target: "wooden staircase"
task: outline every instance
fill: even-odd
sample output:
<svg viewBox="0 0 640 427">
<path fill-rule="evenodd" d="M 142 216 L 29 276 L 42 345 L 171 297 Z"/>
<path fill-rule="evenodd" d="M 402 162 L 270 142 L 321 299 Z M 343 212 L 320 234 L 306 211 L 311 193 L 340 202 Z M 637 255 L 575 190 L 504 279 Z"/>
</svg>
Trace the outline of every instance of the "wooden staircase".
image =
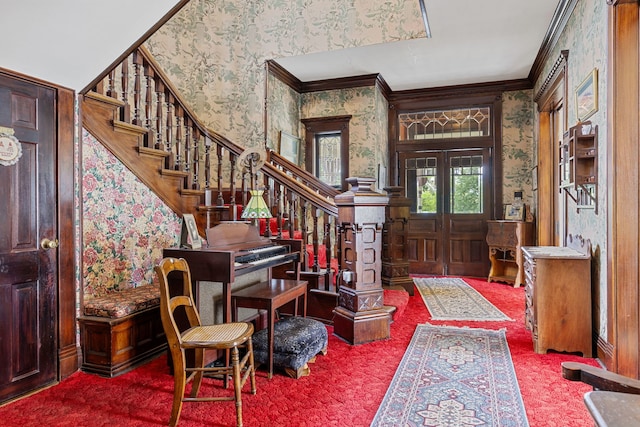
<svg viewBox="0 0 640 427">
<path fill-rule="evenodd" d="M 337 208 L 333 200 L 338 191 L 321 182 L 317 178 L 270 150 L 266 150 L 265 164 L 257 171 L 239 164 L 244 150 L 215 132 L 203 126 L 147 51 L 140 46 L 111 70 L 91 89 L 81 95 L 82 126 L 88 131 L 179 216 L 189 212 L 196 217 L 200 234 L 206 236 L 205 229 L 214 225 L 235 207 L 241 208 L 244 202 L 243 197 L 255 185 L 265 189 L 265 198 L 278 227 L 274 234 L 270 227 L 266 227 L 266 237 L 301 236 L 305 246 L 311 247 L 312 258 L 303 261 L 303 277 L 311 283 L 309 302 L 315 307 L 310 314 L 330 324 L 333 309 L 337 304 L 337 294 L 333 278 L 337 272 L 319 264 L 320 250 L 324 251 L 325 259 L 339 258 L 337 218 Z M 212 194 L 212 205 L 205 205 L 205 191 Z M 209 213 L 213 211 L 218 212 L 212 223 Z"/>
<path fill-rule="evenodd" d="M 179 214 L 194 211 L 202 202 L 203 191 L 185 189 L 185 182 L 188 175 L 186 172 L 171 170 L 164 168 L 168 154 L 166 151 L 144 147 L 142 142 L 147 134 L 147 129 L 118 120 L 120 108 L 124 105 L 121 101 L 92 92 L 85 95 L 82 104 L 83 127 L 89 132 L 144 183 L 148 187 L 152 189 L 173 211 Z"/>
</svg>

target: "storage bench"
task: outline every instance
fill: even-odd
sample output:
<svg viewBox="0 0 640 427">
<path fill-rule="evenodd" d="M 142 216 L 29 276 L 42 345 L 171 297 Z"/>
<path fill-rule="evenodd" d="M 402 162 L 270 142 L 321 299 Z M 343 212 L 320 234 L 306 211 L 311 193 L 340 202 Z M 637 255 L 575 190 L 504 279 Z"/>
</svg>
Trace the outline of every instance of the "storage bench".
<svg viewBox="0 0 640 427">
<path fill-rule="evenodd" d="M 160 301 L 159 290 L 156 285 L 145 285 L 111 293 L 104 296 L 87 298 L 84 303 L 83 312 L 79 319 L 82 359 L 81 370 L 107 377 L 114 377 L 126 372 L 158 355 L 167 349 L 167 344 L 161 320 L 159 305 Z"/>
</svg>

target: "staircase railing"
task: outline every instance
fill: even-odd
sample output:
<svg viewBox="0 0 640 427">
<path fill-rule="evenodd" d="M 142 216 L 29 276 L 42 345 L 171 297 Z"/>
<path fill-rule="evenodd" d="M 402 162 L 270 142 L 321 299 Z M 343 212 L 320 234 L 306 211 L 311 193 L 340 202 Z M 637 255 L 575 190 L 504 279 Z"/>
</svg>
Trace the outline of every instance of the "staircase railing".
<svg viewBox="0 0 640 427">
<path fill-rule="evenodd" d="M 202 207 L 210 204 L 227 212 L 236 212 L 246 204 L 248 191 L 254 183 L 261 183 L 265 190 L 266 201 L 275 218 L 275 232 L 269 223 L 264 235 L 280 237 L 299 235 L 307 245 L 312 245 L 314 257 L 308 263 L 312 271 L 320 271 L 319 250 L 326 250 L 326 260 L 337 257 L 337 208 L 333 200 L 338 191 L 321 182 L 315 177 L 271 150 L 267 150 L 266 162 L 260 170 L 252 171 L 241 168 L 237 161 L 244 149 L 212 130 L 204 126 L 146 48 L 140 46 L 110 70 L 84 96 L 107 99 L 118 106 L 113 122 L 114 128 L 139 131 L 141 136 L 137 148 L 138 153 L 164 157 L 164 164 L 159 174 L 183 178 L 179 193 L 186 196 L 198 195 L 200 203 L 192 206 L 183 206 L 184 211 L 176 214 L 192 213 L 197 214 Z M 205 194 L 212 195 L 210 202 Z M 162 185 L 162 180 L 158 179 L 157 185 Z"/>
</svg>

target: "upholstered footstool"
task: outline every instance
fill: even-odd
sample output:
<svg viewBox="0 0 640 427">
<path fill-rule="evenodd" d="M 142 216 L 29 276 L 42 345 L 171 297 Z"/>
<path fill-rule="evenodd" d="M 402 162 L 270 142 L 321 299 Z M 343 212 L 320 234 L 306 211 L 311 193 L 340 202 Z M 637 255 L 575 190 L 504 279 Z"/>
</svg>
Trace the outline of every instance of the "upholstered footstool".
<svg viewBox="0 0 640 427">
<path fill-rule="evenodd" d="M 308 363 L 314 362 L 317 354 L 327 354 L 328 334 L 325 325 L 319 321 L 303 317 L 289 317 L 276 322 L 274 326 L 274 338 L 273 361 L 274 366 L 284 369 L 287 374 L 294 378 L 309 375 L 310 371 Z M 268 364 L 268 340 L 267 329 L 262 329 L 254 334 L 253 339 L 254 356 L 256 364 Z"/>
</svg>

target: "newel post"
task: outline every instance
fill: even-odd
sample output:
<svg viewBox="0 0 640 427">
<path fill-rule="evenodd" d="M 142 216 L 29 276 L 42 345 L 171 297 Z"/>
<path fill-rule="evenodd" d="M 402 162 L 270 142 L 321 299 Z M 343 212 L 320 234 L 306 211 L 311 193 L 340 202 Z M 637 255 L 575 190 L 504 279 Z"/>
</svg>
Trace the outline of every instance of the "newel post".
<svg viewBox="0 0 640 427">
<path fill-rule="evenodd" d="M 383 230 L 382 271 L 382 283 L 383 287 L 392 289 L 399 286 L 406 290 L 410 295 L 414 295 L 414 283 L 409 274 L 409 263 L 407 252 L 411 200 L 403 196 L 404 187 L 394 186 L 383 188 L 389 197 L 386 209 L 385 222 Z"/>
<path fill-rule="evenodd" d="M 334 334 L 352 344 L 360 344 L 390 338 L 391 313 L 384 307 L 384 301 L 381 277 L 382 265 L 382 231 L 385 220 L 385 211 L 388 201 L 386 195 L 374 191 L 372 187 L 376 181 L 374 178 L 352 178 L 346 180 L 352 189 L 335 197 L 335 202 L 338 207 L 338 220 L 342 250 L 340 262 L 341 285 L 339 289 L 338 307 L 334 310 Z"/>
</svg>

